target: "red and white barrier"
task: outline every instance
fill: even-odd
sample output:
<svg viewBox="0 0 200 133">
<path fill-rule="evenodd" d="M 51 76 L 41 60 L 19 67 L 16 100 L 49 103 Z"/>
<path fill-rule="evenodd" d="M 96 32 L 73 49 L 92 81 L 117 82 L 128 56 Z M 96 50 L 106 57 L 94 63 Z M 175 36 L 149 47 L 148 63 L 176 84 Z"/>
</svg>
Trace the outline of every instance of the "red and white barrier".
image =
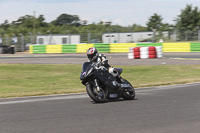
<svg viewBox="0 0 200 133">
<path fill-rule="evenodd" d="M 163 57 L 162 46 L 156 46 L 157 58 L 162 58 Z"/>
<path fill-rule="evenodd" d="M 148 47 L 149 54 L 149 58 L 157 58 L 157 54 L 156 49 L 154 46 L 149 46 L 151 47 Z"/>
<path fill-rule="evenodd" d="M 149 58 L 149 52 L 148 47 L 140 47 L 140 57 L 141 59 L 145 59 Z"/>
<path fill-rule="evenodd" d="M 131 59 L 140 59 L 155 58 L 161 58 L 163 57 L 162 50 L 162 46 L 150 46 L 148 47 L 135 47 L 129 48 L 128 58 Z"/>
</svg>

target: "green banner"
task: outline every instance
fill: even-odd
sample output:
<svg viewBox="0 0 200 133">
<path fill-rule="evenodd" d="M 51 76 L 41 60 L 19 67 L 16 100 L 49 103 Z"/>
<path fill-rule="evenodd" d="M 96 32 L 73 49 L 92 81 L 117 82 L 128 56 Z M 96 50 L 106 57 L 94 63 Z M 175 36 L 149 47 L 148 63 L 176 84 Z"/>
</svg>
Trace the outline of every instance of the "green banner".
<svg viewBox="0 0 200 133">
<path fill-rule="evenodd" d="M 33 53 L 46 53 L 46 45 L 33 45 Z"/>
<path fill-rule="evenodd" d="M 97 48 L 98 52 L 107 53 L 109 53 L 109 44 L 107 43 L 97 43 L 99 44 L 94 44 L 94 47 Z"/>
<path fill-rule="evenodd" d="M 191 43 L 191 52 L 200 52 L 200 43 Z"/>
<path fill-rule="evenodd" d="M 76 45 L 72 45 L 68 44 L 70 45 L 62 45 L 62 53 L 76 53 Z"/>
<path fill-rule="evenodd" d="M 162 43 L 137 43 L 138 48 L 139 47 L 144 46 L 162 46 Z"/>
</svg>

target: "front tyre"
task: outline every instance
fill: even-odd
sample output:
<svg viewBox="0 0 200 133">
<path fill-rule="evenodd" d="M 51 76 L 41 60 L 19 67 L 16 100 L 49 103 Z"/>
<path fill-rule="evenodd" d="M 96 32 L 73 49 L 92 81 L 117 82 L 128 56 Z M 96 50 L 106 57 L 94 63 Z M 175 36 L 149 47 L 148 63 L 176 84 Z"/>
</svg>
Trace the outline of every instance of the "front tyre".
<svg viewBox="0 0 200 133">
<path fill-rule="evenodd" d="M 97 88 L 90 84 L 88 84 L 87 83 L 86 88 L 87 93 L 92 100 L 97 103 L 102 103 L 106 102 L 106 96 L 104 91 L 100 86 L 100 91 L 97 91 Z"/>
<path fill-rule="evenodd" d="M 135 90 L 133 86 L 126 80 L 124 78 L 124 83 L 128 84 L 132 87 L 126 88 L 124 89 L 123 98 L 123 99 L 128 100 L 133 100 L 134 99 L 136 94 L 135 95 Z"/>
</svg>

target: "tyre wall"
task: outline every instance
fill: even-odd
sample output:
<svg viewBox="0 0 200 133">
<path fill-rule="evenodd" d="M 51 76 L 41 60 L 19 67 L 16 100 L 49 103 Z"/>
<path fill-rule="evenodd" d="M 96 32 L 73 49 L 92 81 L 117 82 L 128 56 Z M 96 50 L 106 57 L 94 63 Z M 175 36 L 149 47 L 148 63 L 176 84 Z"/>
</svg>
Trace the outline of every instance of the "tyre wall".
<svg viewBox="0 0 200 133">
<path fill-rule="evenodd" d="M 161 58 L 163 57 L 162 50 L 162 46 L 150 46 L 148 47 L 135 47 L 129 48 L 128 58 L 131 59 L 141 59 L 156 58 Z"/>
</svg>

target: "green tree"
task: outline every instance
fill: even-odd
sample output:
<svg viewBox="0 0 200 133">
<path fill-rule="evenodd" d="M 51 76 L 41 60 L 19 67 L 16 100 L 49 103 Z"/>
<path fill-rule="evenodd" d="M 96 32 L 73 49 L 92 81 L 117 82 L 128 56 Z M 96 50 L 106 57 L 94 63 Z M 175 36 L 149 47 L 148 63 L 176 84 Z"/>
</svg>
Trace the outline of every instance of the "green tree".
<svg viewBox="0 0 200 133">
<path fill-rule="evenodd" d="M 147 31 L 148 30 L 147 27 L 143 27 L 143 26 L 137 24 L 133 24 L 131 28 L 132 28 L 132 30 L 136 32 L 139 31 Z"/>
<path fill-rule="evenodd" d="M 20 17 L 17 21 L 13 21 L 12 24 L 13 25 L 22 25 L 27 28 L 32 28 L 33 26 L 33 16 L 27 15 Z"/>
<path fill-rule="evenodd" d="M 35 22 L 36 20 L 35 24 L 36 22 L 36 27 L 47 27 L 48 25 L 49 24 L 45 22 L 45 19 L 43 15 L 41 15 L 37 18 L 36 18 Z"/>
<path fill-rule="evenodd" d="M 152 31 L 153 29 L 160 30 L 161 26 L 162 26 L 162 22 L 163 18 L 162 19 L 161 15 L 159 15 L 155 13 L 154 14 L 154 15 L 150 17 L 147 23 L 147 27 L 149 31 Z"/>
<path fill-rule="evenodd" d="M 57 19 L 51 22 L 55 25 L 57 26 L 60 25 L 58 26 L 67 25 L 73 25 L 77 26 L 81 25 L 81 22 L 78 16 L 76 15 L 62 14 L 58 17 L 57 18 Z"/>
<path fill-rule="evenodd" d="M 199 25 L 200 27 L 200 13 L 198 9 L 198 7 L 194 7 L 193 9 L 192 5 L 187 5 L 184 10 L 181 10 L 181 13 L 176 20 L 177 22 L 176 27 L 178 31 L 180 31 L 182 39 L 183 38 L 185 38 L 185 40 L 193 39 L 191 37 L 195 35 L 196 33 L 197 35 L 197 29 Z"/>
<path fill-rule="evenodd" d="M 7 30 L 9 28 L 10 24 L 9 24 L 8 20 L 5 20 L 3 24 L 1 24 L 0 28 L 4 29 L 2 30 Z"/>
</svg>

